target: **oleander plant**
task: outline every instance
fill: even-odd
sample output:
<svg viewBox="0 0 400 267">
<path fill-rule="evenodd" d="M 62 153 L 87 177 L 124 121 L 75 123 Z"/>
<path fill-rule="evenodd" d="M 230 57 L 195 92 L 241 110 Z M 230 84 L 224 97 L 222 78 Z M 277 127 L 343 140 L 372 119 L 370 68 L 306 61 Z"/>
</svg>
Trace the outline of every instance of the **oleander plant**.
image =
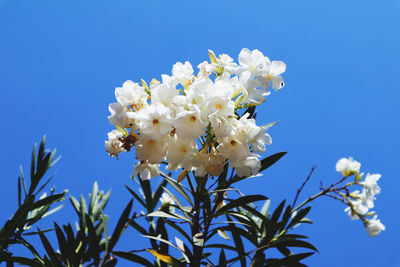
<svg viewBox="0 0 400 267">
<path fill-rule="evenodd" d="M 318 251 L 301 232 L 301 225 L 312 223 L 307 216 L 314 200 L 322 196 L 329 197 L 344 204 L 346 212 L 352 220 L 360 220 L 371 238 L 386 229 L 373 210 L 375 197 L 381 192 L 377 182 L 382 175 L 360 173 L 360 163 L 351 158 L 341 158 L 335 166 L 340 175 L 334 184 L 321 187 L 318 193 L 299 202 L 300 194 L 312 175 L 314 168 L 300 186 L 291 202 L 284 200 L 273 210 L 269 209 L 270 198 L 259 194 L 243 194 L 239 185 L 250 179 L 261 179 L 266 170 L 284 156 L 286 152 L 269 155 L 266 147 L 273 143 L 268 131 L 276 122 L 260 125 L 256 124 L 257 107 L 266 103 L 267 98 L 285 86 L 282 76 L 286 69 L 285 62 L 270 60 L 257 50 L 242 49 L 236 62 L 226 54 L 216 56 L 212 50 L 208 50 L 209 60 L 199 64 L 196 76 L 190 62 L 176 63 L 172 68 L 172 75 L 161 75 L 161 80 L 141 81 L 137 83 L 129 80 L 115 90 L 116 102 L 109 105 L 109 122 L 116 128 L 109 132 L 105 147 L 110 156 L 117 158 L 125 153 L 133 153 L 134 165 L 131 177 L 133 185 L 124 185 L 132 196 L 114 228 L 108 229 L 108 216 L 103 213 L 111 193 L 100 191 L 96 182 L 88 201 L 69 196 L 70 203 L 76 212 L 77 220 L 64 225 L 55 224 L 51 229 L 27 231 L 37 222 L 62 207 L 49 208 L 67 197 L 67 192 L 38 195 L 51 180 L 42 181 L 46 171 L 55 163 L 54 152 L 46 152 L 44 138 L 38 152 L 33 151 L 29 189 L 22 171 L 18 179 L 18 209 L 0 230 L 0 260 L 12 267 L 15 263 L 31 266 L 113 266 L 130 261 L 133 266 L 306 266 L 302 261 Z M 127 251 L 116 250 L 115 246 L 122 235 L 133 235 L 129 227 L 148 241 L 134 245 Z M 13 254 L 9 248 L 16 244 L 24 245 L 32 255 L 27 257 Z M 27 238 L 41 240 L 34 243 Z M 40 250 L 33 244 L 41 244 Z M 56 237 L 57 243 L 49 242 Z"/>
</svg>

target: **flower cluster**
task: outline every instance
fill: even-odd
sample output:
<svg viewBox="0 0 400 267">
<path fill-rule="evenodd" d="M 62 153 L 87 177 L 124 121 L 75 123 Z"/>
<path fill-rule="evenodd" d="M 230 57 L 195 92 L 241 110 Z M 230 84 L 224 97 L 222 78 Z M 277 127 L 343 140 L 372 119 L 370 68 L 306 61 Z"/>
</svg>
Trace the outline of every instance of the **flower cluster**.
<svg viewBox="0 0 400 267">
<path fill-rule="evenodd" d="M 269 87 L 279 91 L 284 85 L 281 75 L 287 67 L 282 61 L 271 61 L 258 50 L 241 49 L 238 65 L 232 58 L 225 54 L 217 56 L 209 50 L 210 62 L 205 61 L 198 65 L 198 75 L 194 75 L 193 67 L 188 61 L 184 63 L 178 62 L 172 67 L 172 75 L 161 75 L 161 81 L 154 79 L 149 84 L 142 80 L 140 84 L 128 80 L 122 86 L 115 89 L 116 102 L 109 105 L 109 110 L 111 114 L 108 118 L 110 123 L 115 125 L 116 129 L 108 133 L 108 139 L 105 143 L 106 151 L 111 155 L 115 156 L 134 147 L 137 160 L 134 170 L 134 175 L 138 175 L 144 180 L 158 175 L 159 163 L 166 163 L 168 170 L 184 169 L 188 171 L 194 171 L 196 176 L 219 175 L 223 170 L 224 165 L 229 160 L 231 168 L 235 168 L 237 175 L 242 177 L 256 175 L 260 168 L 260 153 L 264 153 L 271 140 L 267 130 L 272 124 L 261 126 L 256 125 L 251 110 L 256 106 L 262 104 L 270 93 Z"/>
<path fill-rule="evenodd" d="M 374 207 L 375 196 L 381 192 L 381 190 L 377 183 L 381 176 L 380 174 L 367 174 L 364 181 L 361 181 L 364 175 L 363 173 L 359 173 L 361 164 L 350 157 L 349 159 L 343 158 L 338 161 L 336 165 L 336 170 L 341 173 L 346 177 L 354 175 L 354 181 L 347 184 L 341 188 L 345 188 L 347 192 L 344 196 L 343 200 L 348 206 L 345 210 L 353 221 L 354 220 L 361 219 L 363 222 L 369 235 L 373 237 L 379 234 L 383 230 L 385 230 L 385 226 L 382 224 L 373 211 L 368 211 Z M 353 185 L 357 185 L 362 187 L 362 191 L 356 190 L 350 193 L 347 188 Z M 366 218 L 371 216 L 375 216 L 371 219 Z"/>
</svg>

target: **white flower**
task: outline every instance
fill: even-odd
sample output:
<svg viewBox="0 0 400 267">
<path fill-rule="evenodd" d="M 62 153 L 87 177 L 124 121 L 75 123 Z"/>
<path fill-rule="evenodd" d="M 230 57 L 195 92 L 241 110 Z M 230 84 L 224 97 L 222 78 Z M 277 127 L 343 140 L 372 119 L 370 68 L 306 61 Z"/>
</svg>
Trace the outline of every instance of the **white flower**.
<svg viewBox="0 0 400 267">
<path fill-rule="evenodd" d="M 134 169 L 132 176 L 134 176 L 139 175 L 140 179 L 144 180 L 148 180 L 159 175 L 159 168 L 158 164 L 151 164 L 147 162 L 148 161 L 142 162 L 138 161 L 135 166 Z"/>
<path fill-rule="evenodd" d="M 162 206 L 170 205 L 174 205 L 175 203 L 175 201 L 173 199 L 168 193 L 164 192 L 161 197 L 160 200 L 160 201 L 162 204 Z M 175 207 L 170 207 L 170 210 L 173 212 L 175 212 Z"/>
<path fill-rule="evenodd" d="M 259 171 L 261 167 L 261 163 L 259 159 L 259 155 L 254 153 L 249 153 L 246 157 L 240 160 L 236 161 L 232 161 L 231 164 L 232 168 L 235 168 L 236 172 L 236 174 L 240 177 L 250 177 L 250 176 L 258 174 Z"/>
<path fill-rule="evenodd" d="M 178 62 L 173 66 L 172 73 L 177 82 L 177 83 L 181 83 L 185 88 L 193 78 L 193 69 L 191 64 L 187 61 L 183 64 L 180 62 Z"/>
<path fill-rule="evenodd" d="M 179 95 L 179 91 L 176 89 L 175 84 L 174 85 L 170 76 L 166 75 L 162 75 L 162 83 L 154 83 L 154 84 L 150 86 L 152 103 L 158 102 L 163 104 L 163 105 L 169 107 L 174 97 L 178 95 Z"/>
<path fill-rule="evenodd" d="M 126 150 L 122 147 L 122 143 L 119 139 L 124 136 L 123 135 L 123 134 L 117 130 L 114 130 L 108 133 L 108 139 L 109 140 L 105 141 L 105 147 L 107 152 L 111 155 L 116 155 L 125 151 Z"/>
<path fill-rule="evenodd" d="M 360 195 L 360 200 L 362 201 L 363 205 L 369 208 L 369 209 L 374 207 L 374 204 L 375 196 L 367 193 L 367 189 L 366 191 L 365 187 Z"/>
<path fill-rule="evenodd" d="M 145 107 L 141 109 L 141 110 L 134 114 L 135 121 L 136 121 L 141 133 L 148 135 L 154 138 L 160 138 L 166 134 L 172 131 L 172 125 L 171 120 L 169 117 L 170 113 L 170 109 L 158 103 L 156 103 Z"/>
<path fill-rule="evenodd" d="M 176 130 L 176 133 L 179 137 L 187 139 L 194 139 L 204 134 L 207 126 L 209 122 L 204 122 L 201 118 L 201 114 L 197 106 L 193 105 L 193 110 L 189 111 L 185 110 L 179 113 L 173 121 L 173 125 Z"/>
<path fill-rule="evenodd" d="M 209 118 L 211 125 L 212 128 L 216 137 L 219 139 L 226 137 L 231 135 L 234 130 L 236 125 L 238 121 L 236 118 L 231 117 L 225 118 L 220 116 L 214 115 L 210 115 Z"/>
<path fill-rule="evenodd" d="M 231 78 L 229 74 L 224 73 L 224 74 L 215 79 L 215 81 L 214 85 L 209 88 L 208 93 L 208 97 L 219 96 L 221 96 L 225 98 L 232 99 L 234 95 L 234 94 L 237 90 L 236 88 L 238 84 L 238 78 L 236 77 Z"/>
<path fill-rule="evenodd" d="M 213 146 L 212 148 L 206 159 L 205 165 L 205 169 L 207 173 L 213 176 L 218 176 L 223 172 L 225 160 L 226 160 Z"/>
<path fill-rule="evenodd" d="M 371 237 L 375 237 L 376 236 L 383 230 L 385 230 L 385 226 L 381 223 L 379 219 L 377 219 L 377 215 L 376 214 L 373 218 L 373 219 L 367 221 L 366 228 L 367 232 Z"/>
<path fill-rule="evenodd" d="M 138 84 L 133 82 L 129 80 L 124 83 L 122 87 L 119 87 L 115 88 L 115 95 L 118 102 L 123 106 L 133 105 L 139 107 L 143 106 L 143 105 L 147 104 L 147 100 L 148 96 L 143 87 L 142 87 Z"/>
<path fill-rule="evenodd" d="M 263 103 L 265 101 L 265 97 L 271 93 L 266 91 L 270 84 L 262 83 L 259 79 L 255 79 L 250 71 L 245 71 L 240 74 L 238 83 L 237 88 L 242 94 L 239 99 L 238 104 L 248 104 L 253 102 L 259 104 Z"/>
<path fill-rule="evenodd" d="M 208 77 L 214 70 L 215 72 L 215 64 L 210 64 L 209 62 L 205 61 L 204 61 L 197 66 L 197 67 L 199 70 L 198 76 L 201 77 Z"/>
<path fill-rule="evenodd" d="M 368 212 L 369 209 L 361 199 L 357 199 L 353 201 L 351 201 L 351 208 L 350 206 L 345 209 L 344 211 L 348 213 L 349 217 L 353 220 L 359 219 L 359 215 L 363 215 Z M 351 193 L 354 194 L 355 192 Z"/>
<path fill-rule="evenodd" d="M 146 161 L 146 160 L 151 164 L 157 164 L 161 162 L 165 156 L 167 151 L 167 144 L 166 144 L 164 139 L 155 139 L 149 136 L 141 136 L 141 138 L 136 142 L 135 147 L 136 155 L 138 159 L 142 161 Z"/>
<path fill-rule="evenodd" d="M 130 128 L 135 126 L 134 119 L 132 118 L 133 112 L 130 112 L 127 108 L 122 106 L 118 103 L 111 103 L 109 106 L 109 110 L 111 114 L 108 118 L 109 122 L 114 125 L 123 128 Z"/>
<path fill-rule="evenodd" d="M 212 50 L 208 50 L 209 55 L 211 60 L 212 60 L 213 64 L 217 64 L 221 69 L 218 71 L 231 74 L 236 72 L 237 70 L 237 65 L 229 55 L 225 54 L 220 54 L 217 58 Z"/>
<path fill-rule="evenodd" d="M 243 48 L 240 53 L 239 56 L 239 62 L 242 67 L 243 67 L 242 71 L 248 70 L 252 72 L 259 70 L 265 63 L 266 58 L 264 56 L 260 51 L 256 49 L 252 51 L 246 48 Z"/>
<path fill-rule="evenodd" d="M 206 105 L 204 114 L 208 117 L 211 115 L 219 116 L 223 117 L 232 116 L 234 115 L 234 102 L 230 100 L 231 99 L 226 97 L 220 96 L 215 96 L 208 99 L 208 104 Z"/>
<path fill-rule="evenodd" d="M 273 143 L 272 142 L 270 135 L 265 131 L 268 129 L 268 125 L 260 127 L 255 124 L 255 120 L 253 119 L 248 119 L 249 114 L 247 113 L 246 113 L 239 119 L 238 124 L 238 129 L 243 132 L 246 136 L 247 137 L 246 141 L 250 144 L 251 147 L 253 152 L 261 153 L 265 153 L 266 149 L 265 145 L 269 145 Z"/>
<path fill-rule="evenodd" d="M 196 142 L 192 139 L 188 139 L 178 138 L 175 134 L 175 136 L 168 138 L 168 148 L 166 156 L 167 160 L 167 161 L 171 166 L 178 165 L 179 165 L 191 157 L 191 155 L 197 152 L 197 147 Z"/>
<path fill-rule="evenodd" d="M 365 178 L 365 181 L 364 181 L 359 184 L 363 185 L 366 191 L 366 194 L 369 195 L 375 196 L 375 195 L 380 193 L 381 191 L 380 187 L 378 186 L 377 182 L 381 177 L 381 175 L 379 174 L 370 174 L 368 173 Z"/>
<path fill-rule="evenodd" d="M 284 73 L 286 69 L 286 65 L 284 62 L 280 61 L 273 61 L 269 64 L 267 63 L 263 69 L 264 74 L 263 72 L 262 76 L 266 78 L 267 83 L 271 82 L 272 86 L 273 89 L 278 90 L 285 86 L 283 79 L 280 75 L 280 74 Z"/>
<path fill-rule="evenodd" d="M 246 142 L 246 137 L 243 133 L 239 132 L 234 135 L 229 136 L 222 138 L 221 139 L 217 149 L 222 155 L 223 156 L 228 159 L 232 162 L 238 162 L 246 158 L 250 153 L 250 151 L 247 143 Z"/>
<path fill-rule="evenodd" d="M 336 170 L 341 173 L 345 176 L 349 176 L 355 174 L 356 174 L 359 172 L 361 164 L 353 159 L 352 157 L 347 158 L 343 158 L 338 161 L 336 165 Z"/>
</svg>

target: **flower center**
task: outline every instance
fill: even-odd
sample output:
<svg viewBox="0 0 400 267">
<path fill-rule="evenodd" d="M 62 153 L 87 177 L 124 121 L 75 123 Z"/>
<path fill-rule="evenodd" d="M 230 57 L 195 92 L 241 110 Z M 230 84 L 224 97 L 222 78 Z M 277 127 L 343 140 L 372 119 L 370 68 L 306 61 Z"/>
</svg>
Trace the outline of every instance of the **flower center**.
<svg viewBox="0 0 400 267">
<path fill-rule="evenodd" d="M 159 123 L 159 120 L 157 119 L 153 119 L 152 123 L 154 124 L 152 125 L 155 125 Z"/>
<path fill-rule="evenodd" d="M 217 109 L 221 109 L 222 107 L 222 105 L 221 104 L 217 104 L 216 107 Z"/>
</svg>

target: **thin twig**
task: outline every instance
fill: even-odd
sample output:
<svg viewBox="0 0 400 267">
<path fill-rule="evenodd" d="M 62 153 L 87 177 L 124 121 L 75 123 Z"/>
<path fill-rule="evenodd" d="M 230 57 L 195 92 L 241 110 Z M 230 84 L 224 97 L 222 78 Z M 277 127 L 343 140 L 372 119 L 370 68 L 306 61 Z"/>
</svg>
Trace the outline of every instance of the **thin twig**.
<svg viewBox="0 0 400 267">
<path fill-rule="evenodd" d="M 344 176 L 337 182 L 332 184 L 327 188 L 324 190 L 323 190 L 315 195 L 311 197 L 310 197 L 294 209 L 291 211 L 293 212 L 297 211 L 299 209 L 310 202 L 319 197 L 326 194 L 327 193 L 333 190 L 335 186 L 341 183 L 347 178 L 350 176 Z"/>
<path fill-rule="evenodd" d="M 299 189 L 298 189 L 292 205 L 292 207 L 294 207 L 301 192 L 306 184 L 310 179 L 313 172 L 316 168 L 316 166 L 313 166 L 311 169 L 311 170 L 307 177 Z"/>
</svg>

